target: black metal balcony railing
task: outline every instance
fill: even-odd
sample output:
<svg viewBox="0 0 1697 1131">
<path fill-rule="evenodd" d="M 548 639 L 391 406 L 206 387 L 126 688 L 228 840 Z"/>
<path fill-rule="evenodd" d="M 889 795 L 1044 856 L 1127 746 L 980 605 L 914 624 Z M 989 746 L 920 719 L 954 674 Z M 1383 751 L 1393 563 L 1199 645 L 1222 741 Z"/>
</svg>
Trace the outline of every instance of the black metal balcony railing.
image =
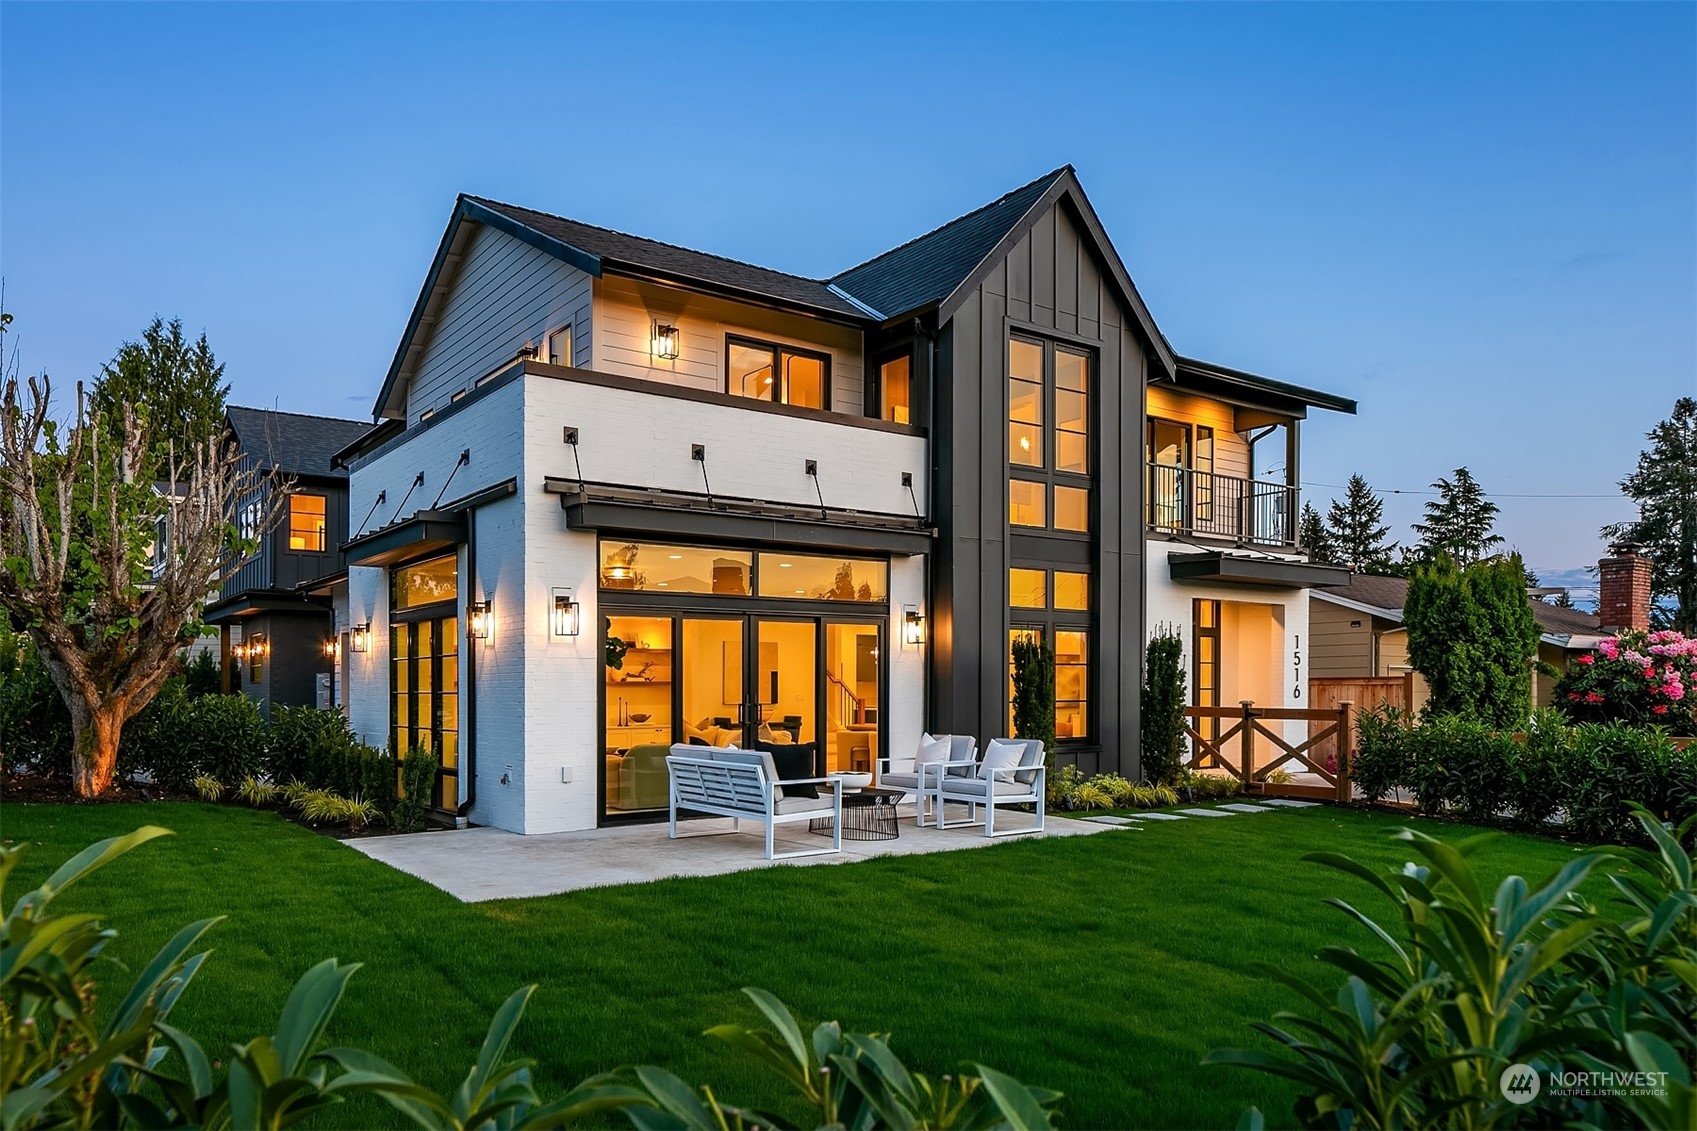
<svg viewBox="0 0 1697 1131">
<path fill-rule="evenodd" d="M 1295 486 L 1251 480 L 1169 465 L 1148 465 L 1147 498 L 1148 524 L 1151 529 L 1228 540 L 1239 543 L 1287 547 L 1296 547 L 1298 492 Z"/>
</svg>

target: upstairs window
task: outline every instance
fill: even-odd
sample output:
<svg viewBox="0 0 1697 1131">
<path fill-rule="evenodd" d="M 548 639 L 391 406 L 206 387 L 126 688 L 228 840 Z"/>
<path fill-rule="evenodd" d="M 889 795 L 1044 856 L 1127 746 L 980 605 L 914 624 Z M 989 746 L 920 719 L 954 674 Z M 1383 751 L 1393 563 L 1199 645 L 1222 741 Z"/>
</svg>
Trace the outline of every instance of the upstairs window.
<svg viewBox="0 0 1697 1131">
<path fill-rule="evenodd" d="M 548 334 L 546 341 L 546 362 L 551 365 L 570 367 L 573 363 L 573 334 L 572 325 L 568 324 Z"/>
<path fill-rule="evenodd" d="M 904 353 L 881 363 L 878 373 L 880 419 L 901 424 L 912 423 L 912 354 Z"/>
<path fill-rule="evenodd" d="M 828 403 L 829 356 L 755 340 L 731 337 L 727 339 L 727 392 L 733 395 L 808 408 L 824 409 Z"/>
<path fill-rule="evenodd" d="M 325 496 L 297 493 L 289 496 L 288 544 L 290 551 L 320 553 L 327 550 L 326 529 L 326 500 Z"/>
<path fill-rule="evenodd" d="M 1009 340 L 1009 462 L 1017 466 L 1040 468 L 1046 466 L 1043 434 L 1045 398 L 1044 391 L 1044 348 L 1041 344 L 1015 337 Z"/>
</svg>

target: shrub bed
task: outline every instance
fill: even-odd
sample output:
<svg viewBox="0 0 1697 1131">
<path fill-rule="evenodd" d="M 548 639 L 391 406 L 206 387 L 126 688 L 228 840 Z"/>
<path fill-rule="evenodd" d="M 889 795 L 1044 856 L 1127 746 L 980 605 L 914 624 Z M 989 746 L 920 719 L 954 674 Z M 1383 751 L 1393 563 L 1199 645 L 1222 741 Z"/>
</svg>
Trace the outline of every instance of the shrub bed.
<svg viewBox="0 0 1697 1131">
<path fill-rule="evenodd" d="M 1641 805 L 1663 820 L 1677 824 L 1697 812 L 1697 746 L 1680 747 L 1663 729 L 1616 722 L 1568 725 L 1562 713 L 1548 709 L 1536 712 L 1525 735 L 1509 735 L 1462 716 L 1442 716 L 1412 727 L 1410 716 L 1391 707 L 1363 713 L 1358 725 L 1358 750 L 1351 779 L 1370 803 L 1378 801 L 1395 789 L 1407 789 L 1423 813 L 1450 815 L 1473 822 L 1505 822 L 1529 829 L 1560 827 L 1580 839 L 1617 842 L 1632 835 L 1631 804 Z"/>
</svg>

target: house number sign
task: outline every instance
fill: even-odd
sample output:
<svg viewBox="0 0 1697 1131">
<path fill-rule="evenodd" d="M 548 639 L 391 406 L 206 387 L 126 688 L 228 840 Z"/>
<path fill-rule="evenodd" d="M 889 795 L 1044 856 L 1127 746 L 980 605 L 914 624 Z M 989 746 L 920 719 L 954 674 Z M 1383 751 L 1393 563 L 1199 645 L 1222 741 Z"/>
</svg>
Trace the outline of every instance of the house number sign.
<svg viewBox="0 0 1697 1131">
<path fill-rule="evenodd" d="M 1301 669 L 1302 657 L 1300 647 L 1300 634 L 1293 635 L 1294 644 L 1292 656 L 1293 670 L 1293 683 L 1292 698 L 1299 700 L 1302 696 Z"/>
</svg>

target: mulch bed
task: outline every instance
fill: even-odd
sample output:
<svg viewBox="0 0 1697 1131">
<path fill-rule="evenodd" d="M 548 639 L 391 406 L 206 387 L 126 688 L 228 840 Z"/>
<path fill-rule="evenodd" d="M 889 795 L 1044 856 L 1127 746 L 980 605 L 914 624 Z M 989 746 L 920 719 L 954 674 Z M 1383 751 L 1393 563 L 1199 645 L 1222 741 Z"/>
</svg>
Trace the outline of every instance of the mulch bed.
<svg viewBox="0 0 1697 1131">
<path fill-rule="evenodd" d="M 0 771 L 0 801 L 21 804 L 71 804 L 94 805 L 113 803 L 133 803 L 166 800 L 195 800 L 194 794 L 164 788 L 156 785 L 118 782 L 97 798 L 78 798 L 69 779 Z"/>
</svg>

